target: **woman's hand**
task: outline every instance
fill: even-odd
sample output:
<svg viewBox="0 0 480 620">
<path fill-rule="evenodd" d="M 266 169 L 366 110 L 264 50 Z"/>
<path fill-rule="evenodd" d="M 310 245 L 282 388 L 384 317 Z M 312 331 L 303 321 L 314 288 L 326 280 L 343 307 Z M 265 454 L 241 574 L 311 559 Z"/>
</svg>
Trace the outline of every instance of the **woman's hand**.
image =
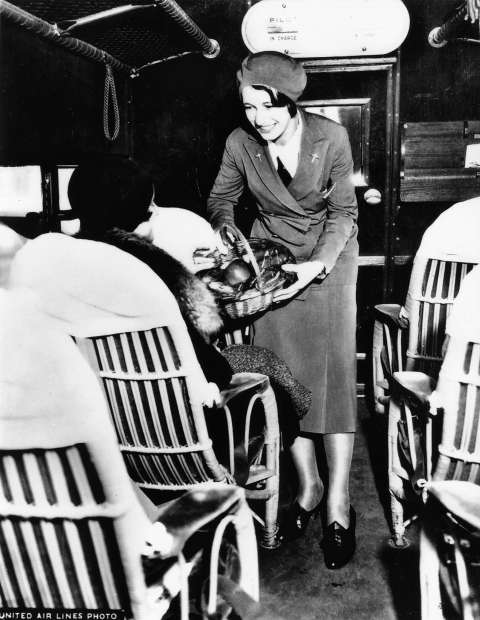
<svg viewBox="0 0 480 620">
<path fill-rule="evenodd" d="M 228 253 L 228 248 L 225 241 L 221 227 L 220 229 L 215 229 L 216 245 L 217 250 L 218 250 L 221 255 L 227 255 Z"/>
<path fill-rule="evenodd" d="M 195 251 L 193 256 L 194 268 L 194 273 L 201 270 L 209 269 L 215 267 L 219 264 L 220 256 L 228 254 L 229 250 L 228 244 L 233 245 L 235 240 L 231 233 L 225 230 L 223 225 L 222 225 L 214 229 L 214 242 L 215 246 L 213 250 L 210 248 L 199 248 Z"/>
<path fill-rule="evenodd" d="M 297 279 L 293 284 L 286 288 L 278 290 L 274 295 L 273 301 L 276 302 L 291 298 L 313 281 L 316 277 L 325 277 L 325 266 L 323 262 L 319 261 L 308 261 L 300 264 L 286 264 L 281 266 L 284 271 L 296 273 Z"/>
<path fill-rule="evenodd" d="M 213 229 L 216 235 L 217 241 L 217 248 L 221 254 L 228 254 L 230 248 L 234 246 L 235 242 L 239 239 L 243 237 L 242 233 L 235 224 L 229 223 L 227 224 L 221 224 Z"/>
</svg>

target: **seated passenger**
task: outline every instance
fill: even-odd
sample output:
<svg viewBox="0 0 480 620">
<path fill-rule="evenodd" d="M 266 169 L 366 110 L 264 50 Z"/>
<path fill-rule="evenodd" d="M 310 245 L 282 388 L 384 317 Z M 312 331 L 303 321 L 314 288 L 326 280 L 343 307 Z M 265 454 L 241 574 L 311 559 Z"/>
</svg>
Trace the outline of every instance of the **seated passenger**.
<svg viewBox="0 0 480 620">
<path fill-rule="evenodd" d="M 468 200 L 456 203 L 442 212 L 426 230 L 424 234 L 418 251 L 427 256 L 431 256 L 437 252 L 459 255 L 468 257 L 472 255 L 476 258 L 478 257 L 478 241 L 480 233 L 480 196 Z"/>
<path fill-rule="evenodd" d="M 441 260 L 456 260 L 463 262 L 480 263 L 480 196 L 453 205 L 441 213 L 425 231 L 415 256 L 410 283 L 415 282 L 423 277 L 424 261 L 429 258 L 437 258 Z M 401 312 L 401 316 L 408 319 L 412 302 L 411 291 L 409 290 L 406 297 L 405 305 Z M 415 272 L 419 274 L 416 278 Z"/>
<path fill-rule="evenodd" d="M 9 285 L 10 290 L 24 289 L 35 293 L 37 307 L 64 332 L 73 336 L 100 335 L 115 329 L 120 333 L 132 330 L 137 331 L 146 330 L 162 323 L 166 312 L 164 306 L 169 297 L 174 300 L 173 295 L 153 271 L 131 255 L 108 244 L 82 239 L 76 239 L 60 233 L 47 233 L 29 241 L 16 255 L 12 263 Z M 213 406 L 212 389 L 207 393 L 198 395 L 206 405 Z M 224 362 L 229 378 L 232 374 L 229 365 Z M 215 351 L 221 360 L 221 355 Z"/>
<path fill-rule="evenodd" d="M 177 260 L 149 240 L 132 231 L 147 220 L 153 192 L 152 179 L 132 161 L 122 158 L 99 158 L 80 165 L 73 172 L 68 189 L 69 200 L 73 211 L 80 220 L 79 238 L 105 242 L 129 253 L 148 265 L 165 283 L 175 296 L 186 324 L 200 364 L 208 381 L 215 382 L 221 390 L 229 384 L 232 372 L 225 360 L 211 344 L 223 325 L 213 296 L 207 287 Z M 181 237 L 172 233 L 171 237 L 175 239 Z"/>
<path fill-rule="evenodd" d="M 211 343 L 222 325 L 214 299 L 209 290 L 177 261 L 146 238 L 139 237 L 144 227 L 146 234 L 152 236 L 148 226 L 140 226 L 147 218 L 153 192 L 152 180 L 133 162 L 125 159 L 111 158 L 79 165 L 73 173 L 69 185 L 68 194 L 72 209 L 80 220 L 80 237 L 109 243 L 133 255 L 148 265 L 166 284 L 175 295 L 188 328 L 200 363 L 208 380 L 217 383 L 221 389 L 227 385 L 225 366 L 232 372 L 242 371 L 261 372 L 269 376 L 278 398 L 280 425 L 285 446 L 291 446 L 299 431 L 298 419 L 307 413 L 311 402 L 311 392 L 294 379 L 286 365 L 271 352 L 258 347 L 235 345 L 226 349 L 222 357 Z M 288 538 L 303 534 L 314 511 L 300 508 L 315 504 L 323 491 L 318 471 L 312 472 L 310 465 L 295 458 L 299 478 L 298 503 L 299 509 L 291 510 L 291 522 L 288 527 Z M 181 239 L 183 231 L 180 227 L 176 235 L 172 230 L 171 239 Z M 176 245 L 172 243 L 168 248 L 174 253 Z"/>
</svg>

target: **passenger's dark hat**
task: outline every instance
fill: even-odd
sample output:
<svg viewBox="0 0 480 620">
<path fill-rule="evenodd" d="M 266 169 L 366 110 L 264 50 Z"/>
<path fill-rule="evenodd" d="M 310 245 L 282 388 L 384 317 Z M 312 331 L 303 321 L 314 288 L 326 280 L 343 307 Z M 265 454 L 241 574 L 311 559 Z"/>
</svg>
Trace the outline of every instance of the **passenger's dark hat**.
<svg viewBox="0 0 480 620">
<path fill-rule="evenodd" d="M 237 73 L 238 78 L 240 93 L 245 86 L 259 85 L 270 87 L 285 95 L 295 102 L 299 98 L 306 86 L 307 78 L 305 71 L 301 63 L 289 56 L 279 52 L 269 51 L 265 51 L 254 54 L 251 54 L 243 60 L 241 67 Z"/>
</svg>

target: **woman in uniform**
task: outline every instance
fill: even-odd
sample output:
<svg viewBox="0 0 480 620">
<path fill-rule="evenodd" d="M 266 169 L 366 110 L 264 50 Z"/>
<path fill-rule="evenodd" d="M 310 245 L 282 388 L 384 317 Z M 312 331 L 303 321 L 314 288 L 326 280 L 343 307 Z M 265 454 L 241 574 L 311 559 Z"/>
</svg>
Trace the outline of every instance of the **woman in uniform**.
<svg viewBox="0 0 480 620">
<path fill-rule="evenodd" d="M 311 517 L 324 506 L 324 531 L 322 546 L 327 567 L 339 568 L 348 562 L 355 550 L 355 513 L 349 499 L 349 476 L 356 424 L 356 350 L 355 346 L 357 255 L 357 206 L 352 178 L 353 168 L 350 144 L 344 127 L 324 117 L 299 111 L 295 103 L 305 89 L 307 78 L 302 64 L 279 52 L 261 52 L 246 57 L 237 73 L 240 95 L 248 122 L 231 133 L 227 140 L 220 169 L 208 201 L 208 212 L 213 227 L 218 230 L 226 223 L 235 225 L 235 208 L 247 187 L 257 205 L 251 236 L 275 240 L 287 246 L 295 256 L 297 263 L 283 266 L 286 271 L 295 272 L 297 279 L 291 286 L 278 292 L 275 301 L 281 302 L 255 323 L 255 343 L 270 349 L 286 362 L 295 377 L 313 392 L 313 402 L 309 414 L 301 422 L 301 435 L 295 439 L 291 452 L 299 477 L 299 494 L 290 508 L 284 532 L 285 538 L 294 538 L 304 532 Z M 322 436 L 328 468 L 328 491 L 322 503 L 323 486 L 318 473 L 315 452 L 315 440 Z"/>
</svg>

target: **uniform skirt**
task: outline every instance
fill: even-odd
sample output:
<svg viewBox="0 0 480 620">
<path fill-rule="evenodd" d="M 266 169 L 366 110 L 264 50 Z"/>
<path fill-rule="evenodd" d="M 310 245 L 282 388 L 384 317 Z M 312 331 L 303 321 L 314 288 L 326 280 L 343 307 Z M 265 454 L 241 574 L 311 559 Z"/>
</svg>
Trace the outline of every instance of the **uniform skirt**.
<svg viewBox="0 0 480 620">
<path fill-rule="evenodd" d="M 266 313 L 255 324 L 255 344 L 271 349 L 288 365 L 294 377 L 312 391 L 312 404 L 309 412 L 300 422 L 301 433 L 339 433 L 354 432 L 356 428 L 356 285 L 358 266 L 358 244 L 356 238 L 351 238 L 329 275 L 322 282 L 313 282 L 299 295 L 285 304 Z"/>
</svg>

